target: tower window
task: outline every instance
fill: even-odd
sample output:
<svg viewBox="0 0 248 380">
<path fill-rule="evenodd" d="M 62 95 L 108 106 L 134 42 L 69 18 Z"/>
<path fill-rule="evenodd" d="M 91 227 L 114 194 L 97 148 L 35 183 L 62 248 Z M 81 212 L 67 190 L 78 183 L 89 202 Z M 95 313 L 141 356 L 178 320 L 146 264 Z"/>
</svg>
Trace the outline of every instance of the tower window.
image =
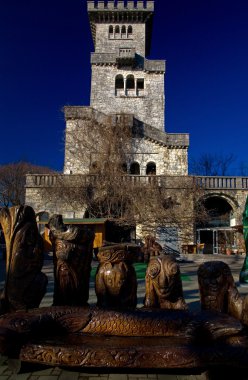
<svg viewBox="0 0 248 380">
<path fill-rule="evenodd" d="M 138 162 L 133 162 L 130 166 L 130 174 L 136 175 L 140 175 L 140 166 Z"/>
<path fill-rule="evenodd" d="M 115 81 L 115 94 L 117 95 L 121 95 L 121 92 L 124 96 L 123 90 L 124 92 L 124 79 L 122 75 L 120 74 L 116 76 Z"/>
<path fill-rule="evenodd" d="M 128 37 L 132 36 L 133 32 L 133 29 L 131 25 L 129 25 L 128 28 L 127 33 L 127 37 Z"/>
<path fill-rule="evenodd" d="M 134 76 L 132 75 L 128 75 L 126 81 L 126 86 L 127 90 L 131 89 L 135 89 L 135 83 Z"/>
<path fill-rule="evenodd" d="M 110 25 L 109 28 L 109 37 L 112 38 L 113 38 L 114 34 L 114 30 L 112 25 Z"/>
<path fill-rule="evenodd" d="M 120 34 L 120 29 L 119 25 L 116 25 L 115 28 L 115 34 Z"/>
<path fill-rule="evenodd" d="M 137 81 L 137 89 L 140 90 L 144 90 L 144 79 L 142 78 L 138 78 Z"/>
<path fill-rule="evenodd" d="M 146 167 L 146 175 L 156 175 L 156 164 L 153 162 L 149 162 Z"/>
<path fill-rule="evenodd" d="M 121 37 L 124 38 L 126 37 L 126 27 L 124 24 L 121 29 Z"/>
<path fill-rule="evenodd" d="M 118 89 L 124 89 L 124 79 L 122 75 L 120 74 L 116 76 L 115 81 L 115 88 Z"/>
</svg>

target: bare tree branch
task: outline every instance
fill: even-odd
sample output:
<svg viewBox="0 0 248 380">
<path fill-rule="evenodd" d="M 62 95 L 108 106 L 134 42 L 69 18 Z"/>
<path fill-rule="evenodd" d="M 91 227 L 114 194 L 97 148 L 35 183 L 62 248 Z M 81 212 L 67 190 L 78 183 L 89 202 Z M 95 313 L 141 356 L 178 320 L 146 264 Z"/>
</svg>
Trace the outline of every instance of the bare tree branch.
<svg viewBox="0 0 248 380">
<path fill-rule="evenodd" d="M 30 163 L 20 161 L 22 162 L 12 163 L 0 166 L 0 205 L 5 206 L 11 206 L 24 204 L 25 196 L 25 175 L 29 173 L 50 173 L 53 171 L 50 169 L 45 167 L 34 165 Z"/>
</svg>

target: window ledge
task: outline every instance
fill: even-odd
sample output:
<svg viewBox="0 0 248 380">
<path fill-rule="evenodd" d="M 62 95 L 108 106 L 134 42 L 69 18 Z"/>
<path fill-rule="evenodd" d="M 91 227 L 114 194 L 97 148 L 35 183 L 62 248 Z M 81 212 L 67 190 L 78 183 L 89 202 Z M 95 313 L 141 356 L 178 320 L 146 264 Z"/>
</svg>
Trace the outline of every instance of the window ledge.
<svg viewBox="0 0 248 380">
<path fill-rule="evenodd" d="M 144 95 L 115 95 L 116 98 L 146 98 L 146 96 Z"/>
</svg>

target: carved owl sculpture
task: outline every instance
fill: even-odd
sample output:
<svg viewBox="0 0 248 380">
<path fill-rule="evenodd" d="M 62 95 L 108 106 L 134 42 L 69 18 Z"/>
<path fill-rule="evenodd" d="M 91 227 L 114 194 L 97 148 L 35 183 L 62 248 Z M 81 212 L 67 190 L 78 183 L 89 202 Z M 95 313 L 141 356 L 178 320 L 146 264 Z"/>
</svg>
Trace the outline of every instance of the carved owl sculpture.
<svg viewBox="0 0 248 380">
<path fill-rule="evenodd" d="M 97 297 L 97 305 L 101 307 L 124 308 L 135 308 L 137 303 L 137 283 L 135 271 L 131 263 L 130 256 L 127 246 L 118 245 L 116 246 L 112 246 L 108 248 L 104 247 L 98 255 L 100 263 L 96 275 L 95 289 Z"/>
<path fill-rule="evenodd" d="M 144 303 L 145 308 L 179 309 L 185 310 L 187 307 L 183 295 L 182 283 L 180 275 L 180 270 L 179 266 L 172 256 L 160 256 L 151 258 L 147 268 L 146 275 L 146 293 Z"/>
</svg>

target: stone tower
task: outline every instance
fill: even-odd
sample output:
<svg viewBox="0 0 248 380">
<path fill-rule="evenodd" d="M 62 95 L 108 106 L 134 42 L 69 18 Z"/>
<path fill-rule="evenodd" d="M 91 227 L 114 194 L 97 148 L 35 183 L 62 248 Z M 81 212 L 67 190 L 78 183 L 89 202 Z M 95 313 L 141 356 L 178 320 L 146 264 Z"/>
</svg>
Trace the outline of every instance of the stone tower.
<svg viewBox="0 0 248 380">
<path fill-rule="evenodd" d="M 173 134 L 165 132 L 164 117 L 165 104 L 164 93 L 165 60 L 149 60 L 153 19 L 154 11 L 154 1 L 130 1 L 110 0 L 108 1 L 87 1 L 87 8 L 94 45 L 94 51 L 91 55 L 91 93 L 89 107 L 65 107 L 66 131 L 66 138 L 64 174 L 88 174 L 97 160 L 92 153 L 80 155 L 80 142 L 74 138 L 83 132 L 86 136 L 90 127 L 86 127 L 86 120 L 93 119 L 100 123 L 109 122 L 118 122 L 120 115 L 124 115 L 130 126 L 138 127 L 142 132 L 139 139 L 132 139 L 136 150 L 131 151 L 126 163 L 127 174 L 142 175 L 152 174 L 163 175 L 188 175 L 188 152 L 189 138 L 188 134 Z"/>
<path fill-rule="evenodd" d="M 164 85 L 165 61 L 151 60 L 146 59 L 150 52 L 152 25 L 154 6 L 154 1 L 147 1 L 146 6 L 143 1 L 138 1 L 135 5 L 134 1 L 128 1 L 125 6 L 123 1 L 118 1 L 115 6 L 114 1 L 110 1 L 106 4 L 101 0 L 96 4 L 92 1 L 88 1 L 88 11 L 95 50 L 91 57 L 92 72 L 91 91 L 91 106 L 96 109 L 105 113 L 132 113 L 137 119 L 164 131 Z"/>
</svg>

